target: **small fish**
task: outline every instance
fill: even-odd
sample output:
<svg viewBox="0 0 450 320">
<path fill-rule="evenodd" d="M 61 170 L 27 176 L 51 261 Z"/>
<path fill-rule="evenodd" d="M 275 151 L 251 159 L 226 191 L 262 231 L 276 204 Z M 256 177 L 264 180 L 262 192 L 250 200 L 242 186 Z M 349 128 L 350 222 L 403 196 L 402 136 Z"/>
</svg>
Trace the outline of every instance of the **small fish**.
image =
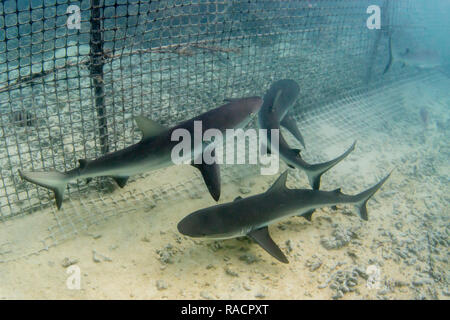
<svg viewBox="0 0 450 320">
<path fill-rule="evenodd" d="M 428 125 L 429 116 L 428 113 L 427 109 L 423 108 L 421 108 L 420 111 L 420 116 L 423 123 L 426 128 Z"/>
<path fill-rule="evenodd" d="M 310 184 L 313 189 L 319 189 L 321 176 L 327 171 L 344 159 L 350 152 L 354 150 L 356 142 L 346 151 L 342 154 L 334 159 L 323 163 L 313 164 L 308 163 L 302 159 L 299 149 L 292 149 L 288 144 L 280 132 L 279 137 L 279 148 L 278 152 L 281 158 L 292 168 L 297 168 L 304 171 L 307 175 Z M 287 110 L 284 106 L 288 101 L 292 101 L 293 96 L 289 94 L 285 96 L 286 91 L 282 89 L 279 89 L 272 100 L 272 104 L 265 101 L 258 114 L 259 127 L 263 129 L 267 129 L 267 145 L 271 146 L 271 129 L 280 129 L 280 119 Z M 272 91 L 273 85 L 269 91 L 271 96 L 273 96 Z"/>
<path fill-rule="evenodd" d="M 20 176 L 28 181 L 51 190 L 55 193 L 57 209 L 61 208 L 64 192 L 68 183 L 83 178 L 90 180 L 94 177 L 103 176 L 111 176 L 121 188 L 126 185 L 129 176 L 174 165 L 170 155 L 173 148 L 179 142 L 171 140 L 172 132 L 177 129 L 185 129 L 194 137 L 194 121 L 202 121 L 202 134 L 207 130 L 212 128 L 220 130 L 222 133 L 229 129 L 243 126 L 251 120 L 252 115 L 256 114 L 263 102 L 260 97 L 250 97 L 248 98 L 236 99 L 226 104 L 183 122 L 171 128 L 164 127 L 154 121 L 141 116 L 135 118 L 137 124 L 143 134 L 142 141 L 118 151 L 106 154 L 94 160 L 79 159 L 79 167 L 66 172 L 43 172 L 19 171 Z M 217 163 L 209 164 L 204 163 L 197 165 L 192 165 L 200 170 L 211 195 L 217 202 L 220 196 L 220 171 Z M 204 152 L 200 146 L 194 145 L 193 149 Z M 193 159 L 203 154 L 193 154 Z M 203 142 L 199 141 L 204 148 Z"/>
<path fill-rule="evenodd" d="M 388 178 L 390 174 L 384 178 L 372 187 L 356 195 L 349 195 L 342 193 L 340 188 L 333 191 L 324 191 L 304 189 L 290 189 L 286 187 L 287 174 L 286 170 L 266 192 L 246 198 L 237 197 L 233 202 L 217 205 L 196 211 L 183 218 L 178 224 L 177 228 L 181 234 L 192 237 L 218 239 L 226 239 L 247 236 L 256 242 L 271 255 L 281 262 L 288 263 L 288 259 L 271 238 L 268 229 L 268 225 L 275 223 L 285 218 L 296 216 L 300 216 L 310 220 L 315 209 L 340 204 L 354 204 L 362 220 L 368 220 L 367 203 Z"/>
<path fill-rule="evenodd" d="M 403 67 L 406 65 L 416 67 L 423 69 L 432 69 L 438 67 L 442 65 L 442 61 L 440 55 L 436 52 L 431 50 L 423 49 L 417 49 L 411 50 L 410 48 L 406 48 L 403 52 L 398 52 L 393 48 L 392 41 L 392 35 L 389 38 L 388 50 L 389 48 L 389 59 L 387 64 L 383 72 L 383 74 L 389 71 L 393 63 L 397 62 L 401 63 Z"/>
</svg>

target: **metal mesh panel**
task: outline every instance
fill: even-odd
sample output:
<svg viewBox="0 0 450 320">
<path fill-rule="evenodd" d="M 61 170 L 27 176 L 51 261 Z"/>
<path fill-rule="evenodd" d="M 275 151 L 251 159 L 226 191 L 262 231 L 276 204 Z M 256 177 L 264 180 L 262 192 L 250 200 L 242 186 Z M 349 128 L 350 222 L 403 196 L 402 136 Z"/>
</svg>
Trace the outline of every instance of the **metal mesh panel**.
<svg viewBox="0 0 450 320">
<path fill-rule="evenodd" d="M 108 179 L 98 179 L 89 185 L 82 181 L 69 187 L 63 209 L 57 212 L 53 204 L 53 195 L 46 190 L 21 180 L 16 170 L 66 170 L 75 167 L 79 158 L 92 159 L 108 151 L 115 151 L 138 141 L 140 134 L 133 121 L 134 115 L 143 114 L 165 125 L 172 125 L 220 105 L 224 98 L 263 94 L 273 81 L 283 78 L 295 79 L 301 86 L 300 98 L 294 107 L 295 116 L 308 143 L 308 153 L 349 142 L 362 134 L 363 129 L 393 125 L 385 119 L 395 119 L 405 108 L 400 94 L 408 85 L 449 85 L 448 75 L 398 69 L 381 77 L 387 58 L 387 33 L 393 29 L 400 30 L 407 24 L 417 34 L 424 35 L 423 21 L 416 19 L 416 0 L 302 0 L 282 1 L 264 0 L 240 1 L 180 0 L 176 1 L 94 0 L 86 1 L 50 0 L 14 1 L 0 2 L 0 219 L 5 230 L 0 236 L 0 262 L 45 250 L 113 216 L 155 205 L 162 200 L 190 199 L 198 192 L 206 192 L 199 175 L 180 168 L 169 170 L 181 170 L 177 180 L 164 182 L 159 171 L 131 178 L 130 188 L 114 193 L 115 184 Z M 257 166 L 222 166 L 223 183 L 232 182 L 259 172 Z M 369 4 L 382 7 L 382 30 L 370 30 L 365 26 Z M 28 235 L 19 234 L 14 227 L 27 219 L 16 219 L 38 210 L 49 214 L 29 215 L 25 218 L 40 218 Z M 71 4 L 80 7 L 81 29 L 68 29 L 67 9 Z"/>
<path fill-rule="evenodd" d="M 108 0 L 74 1 L 35 0 L 31 1 L 5 1 L 0 4 L 0 136 L 0 211 L 2 220 L 43 208 L 51 202 L 52 195 L 43 189 L 21 181 L 17 173 L 18 169 L 64 170 L 75 167 L 79 158 L 94 158 L 105 152 L 117 150 L 137 141 L 139 134 L 132 119 L 135 114 L 149 115 L 153 119 L 169 125 L 218 106 L 224 98 L 261 94 L 273 80 L 288 77 L 297 80 L 302 86 L 301 99 L 302 110 L 334 98 L 336 94 L 369 83 L 368 74 L 379 73 L 387 57 L 376 53 L 385 51 L 386 42 L 380 41 L 382 30 L 368 30 L 365 25 L 367 7 L 375 3 L 383 8 L 385 23 L 395 22 L 399 11 L 410 7 L 410 1 L 253 1 L 166 1 Z M 113 187 L 106 179 L 88 186 L 84 182 L 69 186 L 68 198 L 76 199 L 80 191 L 88 188 L 99 196 Z M 68 5 L 77 5 L 81 11 L 81 29 L 68 29 Z"/>
</svg>

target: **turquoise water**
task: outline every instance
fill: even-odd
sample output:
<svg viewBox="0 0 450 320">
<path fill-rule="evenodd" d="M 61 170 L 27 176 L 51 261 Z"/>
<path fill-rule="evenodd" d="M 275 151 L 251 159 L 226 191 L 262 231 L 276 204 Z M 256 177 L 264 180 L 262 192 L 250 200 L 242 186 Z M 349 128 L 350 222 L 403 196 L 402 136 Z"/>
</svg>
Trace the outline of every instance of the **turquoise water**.
<svg viewBox="0 0 450 320">
<path fill-rule="evenodd" d="M 450 45 L 448 39 L 450 5 L 445 1 L 421 2 L 343 1 L 342 5 L 332 1 L 274 1 L 221 3 L 191 0 L 185 8 L 171 1 L 136 2 L 127 7 L 125 2 L 105 1 L 104 17 L 103 80 L 95 83 L 89 61 L 92 53 L 89 1 L 81 1 L 81 30 L 67 30 L 67 5 L 51 1 L 3 1 L 0 13 L 0 176 L 0 261 L 1 297 L 140 298 L 398 299 L 448 299 L 448 208 L 449 164 L 448 133 L 450 98 L 448 93 Z M 133 118 L 141 114 L 168 128 L 224 104 L 223 99 L 265 95 L 275 81 L 290 78 L 299 85 L 298 95 L 288 112 L 304 139 L 306 148 L 285 130 L 281 131 L 291 149 L 301 149 L 301 158 L 310 163 L 321 163 L 339 156 L 356 140 L 356 149 L 322 176 L 321 191 L 337 190 L 353 195 L 373 186 L 393 169 L 392 175 L 368 203 L 368 221 L 361 220 L 353 206 L 340 205 L 316 210 L 311 221 L 290 215 L 278 221 L 267 221 L 271 237 L 290 264 L 280 263 L 280 254 L 268 253 L 242 232 L 237 239 L 220 240 L 196 239 L 179 232 L 178 223 L 193 212 L 215 205 L 199 172 L 189 166 L 179 166 L 132 176 L 123 190 L 110 178 L 72 181 L 65 192 L 62 210 L 55 209 L 53 192 L 21 179 L 17 170 L 65 171 L 78 167 L 78 159 L 95 159 L 102 155 L 105 142 L 112 153 L 139 142 L 142 135 Z M 278 174 L 262 177 L 259 165 L 221 165 L 222 192 L 219 204 L 263 193 L 288 169 L 288 188 L 312 190 L 304 170 L 289 168 L 282 158 Z M 380 31 L 365 28 L 366 8 L 375 3 L 390 14 Z M 81 291 L 67 291 L 65 284 L 67 266 L 78 265 L 84 274 Z M 388 72 L 382 74 L 389 59 L 389 35 L 396 58 Z M 238 200 L 232 213 L 242 210 L 242 217 L 254 208 Z M 94 86 L 104 91 L 101 117 Z M 33 277 L 26 260 L 38 266 L 39 277 Z M 262 212 L 274 202 L 287 203 L 276 197 L 258 209 Z M 180 276 L 185 272 L 201 275 L 202 281 Z M 259 114 L 246 128 L 256 128 Z M 238 227 L 240 231 L 249 231 L 247 225 Z M 416 52 L 420 59 L 410 58 Z"/>
</svg>

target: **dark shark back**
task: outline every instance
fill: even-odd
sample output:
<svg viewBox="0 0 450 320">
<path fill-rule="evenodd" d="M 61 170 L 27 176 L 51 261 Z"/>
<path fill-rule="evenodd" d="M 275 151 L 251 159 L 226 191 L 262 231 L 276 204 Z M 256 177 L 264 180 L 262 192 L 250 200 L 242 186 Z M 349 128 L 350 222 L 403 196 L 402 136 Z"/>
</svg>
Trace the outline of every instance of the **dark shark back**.
<svg viewBox="0 0 450 320">
<path fill-rule="evenodd" d="M 262 105 L 263 101 L 260 97 L 247 97 L 249 98 L 232 99 L 227 103 L 217 108 L 208 111 L 200 115 L 181 123 L 171 130 L 175 130 L 179 128 L 183 128 L 193 132 L 194 128 L 194 121 L 202 121 L 202 130 L 203 132 L 211 128 L 217 129 L 221 131 L 228 129 L 234 128 L 238 126 L 252 115 L 257 113 Z"/>
<path fill-rule="evenodd" d="M 288 110 L 293 104 L 297 100 L 300 90 L 299 85 L 293 80 L 287 79 L 283 79 L 273 83 L 266 93 L 263 98 L 264 102 L 261 109 L 273 108 L 279 106 L 278 110 L 273 110 L 278 113 L 280 121 Z M 274 106 L 275 101 L 277 94 L 281 91 L 278 101 L 277 106 Z"/>
</svg>

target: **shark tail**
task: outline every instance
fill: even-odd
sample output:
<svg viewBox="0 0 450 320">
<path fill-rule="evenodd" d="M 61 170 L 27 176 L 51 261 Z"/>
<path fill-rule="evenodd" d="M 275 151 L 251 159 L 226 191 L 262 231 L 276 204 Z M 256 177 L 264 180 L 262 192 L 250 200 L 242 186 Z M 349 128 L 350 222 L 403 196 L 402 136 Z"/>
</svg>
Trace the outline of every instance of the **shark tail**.
<svg viewBox="0 0 450 320">
<path fill-rule="evenodd" d="M 387 64 L 383 72 L 383 74 L 384 74 L 389 71 L 390 67 L 391 68 L 393 61 L 392 44 L 392 35 L 390 35 L 389 38 L 388 51 L 389 49 L 389 59 Z"/>
<path fill-rule="evenodd" d="M 308 177 L 309 183 L 314 190 L 318 190 L 320 187 L 320 180 L 322 175 L 341 161 L 345 158 L 355 149 L 356 140 L 349 149 L 342 154 L 336 158 L 327 162 L 318 164 L 311 165 L 309 169 L 305 170 Z"/>
<path fill-rule="evenodd" d="M 63 198 L 64 193 L 67 185 L 67 174 L 56 171 L 46 172 L 24 172 L 19 169 L 19 174 L 21 177 L 23 179 L 38 185 L 44 187 L 53 191 L 55 195 L 55 199 L 57 208 L 60 209 L 62 204 Z"/>
<path fill-rule="evenodd" d="M 362 219 L 367 221 L 368 219 L 368 214 L 366 205 L 368 201 L 381 187 L 390 176 L 392 172 L 391 172 L 374 186 L 354 196 L 356 200 L 355 203 L 356 208 L 361 218 Z"/>
</svg>

